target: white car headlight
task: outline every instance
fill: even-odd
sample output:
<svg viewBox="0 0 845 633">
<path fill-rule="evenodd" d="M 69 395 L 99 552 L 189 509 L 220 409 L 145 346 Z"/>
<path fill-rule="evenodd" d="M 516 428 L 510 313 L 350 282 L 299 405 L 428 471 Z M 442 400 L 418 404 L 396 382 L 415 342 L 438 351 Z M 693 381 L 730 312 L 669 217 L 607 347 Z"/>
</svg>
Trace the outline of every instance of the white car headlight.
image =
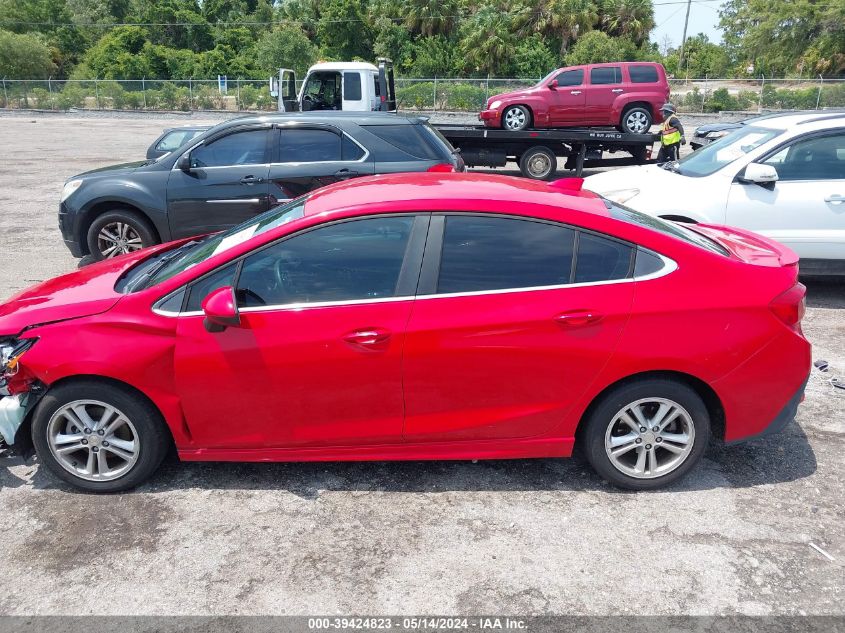
<svg viewBox="0 0 845 633">
<path fill-rule="evenodd" d="M 81 185 L 83 181 L 80 179 L 77 179 L 66 182 L 64 186 L 62 192 L 61 198 L 61 202 L 63 202 L 75 192 Z"/>
<path fill-rule="evenodd" d="M 727 135 L 731 131 L 727 130 L 723 130 L 719 131 L 713 131 L 706 134 L 706 138 L 713 140 L 716 139 L 721 138 Z"/>
<path fill-rule="evenodd" d="M 626 189 L 622 189 L 609 191 L 602 194 L 606 199 L 622 204 L 625 203 L 640 193 L 640 190 L 636 188 L 630 188 Z"/>
<path fill-rule="evenodd" d="M 488 109 L 495 109 L 499 108 L 502 104 L 503 103 L 499 100 L 494 100 L 490 105 Z"/>
</svg>

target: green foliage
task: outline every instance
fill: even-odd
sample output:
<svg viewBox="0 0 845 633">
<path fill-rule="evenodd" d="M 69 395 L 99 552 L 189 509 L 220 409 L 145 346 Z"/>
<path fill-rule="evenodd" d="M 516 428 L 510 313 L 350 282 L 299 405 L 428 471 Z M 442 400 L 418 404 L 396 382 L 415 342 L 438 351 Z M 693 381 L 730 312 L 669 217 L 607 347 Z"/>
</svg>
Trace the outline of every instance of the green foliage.
<svg viewBox="0 0 845 633">
<path fill-rule="evenodd" d="M 330 59 L 341 60 L 368 59 L 372 57 L 372 39 L 367 20 L 364 0 L 329 0 L 322 4 L 320 17 L 317 23 L 317 35 L 322 53 Z"/>
<path fill-rule="evenodd" d="M 57 69 L 51 58 L 51 51 L 38 35 L 32 34 L 18 34 L 7 31 L 0 30 L 0 75 L 10 79 L 33 79 L 46 78 L 54 74 Z"/>
<path fill-rule="evenodd" d="M 535 34 L 530 37 L 520 41 L 514 52 L 513 59 L 513 73 L 514 77 L 537 78 L 545 76 L 550 70 L 561 65 L 561 61 L 549 48 L 539 34 Z"/>
<path fill-rule="evenodd" d="M 623 37 L 612 38 L 602 31 L 591 31 L 580 38 L 567 55 L 566 60 L 567 65 L 574 65 L 636 59 L 637 50 L 633 42 Z"/>
<path fill-rule="evenodd" d="M 317 50 L 305 33 L 300 27 L 293 25 L 285 25 L 267 33 L 260 38 L 255 46 L 255 59 L 258 70 L 268 75 L 274 74 L 280 68 L 293 68 L 299 77 L 303 76 L 309 66 L 313 64 L 317 58 Z"/>
</svg>

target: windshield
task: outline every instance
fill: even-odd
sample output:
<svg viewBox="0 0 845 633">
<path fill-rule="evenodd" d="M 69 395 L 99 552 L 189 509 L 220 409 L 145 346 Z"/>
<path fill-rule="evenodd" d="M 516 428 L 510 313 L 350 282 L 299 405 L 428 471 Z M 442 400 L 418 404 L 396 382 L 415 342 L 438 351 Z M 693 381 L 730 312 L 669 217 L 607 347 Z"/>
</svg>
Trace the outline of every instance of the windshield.
<svg viewBox="0 0 845 633">
<path fill-rule="evenodd" d="M 252 238 L 303 216 L 307 197 L 302 197 L 274 209 L 224 232 L 209 236 L 198 241 L 191 247 L 183 251 L 152 274 L 146 282 L 138 289 L 151 287 L 164 281 Z"/>
<path fill-rule="evenodd" d="M 544 83 L 552 77 L 558 74 L 558 73 L 560 69 L 555 69 L 551 71 L 536 84 L 535 83 L 535 87 L 543 85 Z"/>
<path fill-rule="evenodd" d="M 710 175 L 747 154 L 784 132 L 775 130 L 757 127 L 743 127 L 717 141 L 679 160 L 675 171 L 686 176 L 698 177 Z"/>
<path fill-rule="evenodd" d="M 685 227 L 680 223 L 672 222 L 648 215 L 625 206 L 614 202 L 606 201 L 609 206 L 611 216 L 618 219 L 669 235 L 700 247 L 725 256 L 729 255 L 728 251 L 717 243 L 704 236 Z"/>
</svg>

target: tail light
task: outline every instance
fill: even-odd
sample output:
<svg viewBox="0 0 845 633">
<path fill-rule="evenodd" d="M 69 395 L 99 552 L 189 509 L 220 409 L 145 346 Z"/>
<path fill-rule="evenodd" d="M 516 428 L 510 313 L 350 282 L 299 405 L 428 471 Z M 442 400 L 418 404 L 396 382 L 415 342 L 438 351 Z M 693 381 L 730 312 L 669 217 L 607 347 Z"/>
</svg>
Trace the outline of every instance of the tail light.
<svg viewBox="0 0 845 633">
<path fill-rule="evenodd" d="M 444 173 L 452 173 L 456 171 L 455 167 L 451 164 L 447 163 L 440 163 L 432 166 L 427 169 L 427 172 Z"/>
<path fill-rule="evenodd" d="M 793 287 L 778 296 L 772 300 L 769 307 L 773 313 L 789 327 L 801 333 L 801 321 L 805 313 L 805 309 L 806 287 L 800 283 L 796 283 Z"/>
</svg>

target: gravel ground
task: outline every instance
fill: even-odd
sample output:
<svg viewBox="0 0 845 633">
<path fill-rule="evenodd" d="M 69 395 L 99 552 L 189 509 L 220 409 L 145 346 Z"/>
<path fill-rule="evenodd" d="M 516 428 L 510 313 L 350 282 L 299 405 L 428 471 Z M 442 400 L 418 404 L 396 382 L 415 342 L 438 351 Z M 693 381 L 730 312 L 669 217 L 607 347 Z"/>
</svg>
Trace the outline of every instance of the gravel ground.
<svg viewBox="0 0 845 633">
<path fill-rule="evenodd" d="M 845 287 L 841 282 L 809 282 L 809 306 L 804 329 L 814 345 L 814 357 L 830 361 L 827 374 L 814 370 L 797 421 L 781 435 L 730 448 L 712 446 L 701 466 L 685 481 L 665 491 L 647 494 L 622 493 L 602 483 L 580 459 L 465 463 L 209 464 L 167 463 L 151 483 L 131 494 L 104 496 L 77 494 L 55 481 L 33 459 L 9 458 L 0 461 L 0 527 L 3 555 L 0 565 L 0 614 L 110 614 L 508 613 L 513 614 L 845 614 L 845 509 L 842 476 L 845 457 L 845 391 L 833 388 L 830 377 L 845 374 Z M 62 181 L 84 170 L 138 158 L 163 127 L 187 123 L 186 117 L 43 116 L 0 116 L 0 142 L 6 157 L 0 164 L 0 297 L 78 265 L 63 246 L 55 221 Z"/>
</svg>

